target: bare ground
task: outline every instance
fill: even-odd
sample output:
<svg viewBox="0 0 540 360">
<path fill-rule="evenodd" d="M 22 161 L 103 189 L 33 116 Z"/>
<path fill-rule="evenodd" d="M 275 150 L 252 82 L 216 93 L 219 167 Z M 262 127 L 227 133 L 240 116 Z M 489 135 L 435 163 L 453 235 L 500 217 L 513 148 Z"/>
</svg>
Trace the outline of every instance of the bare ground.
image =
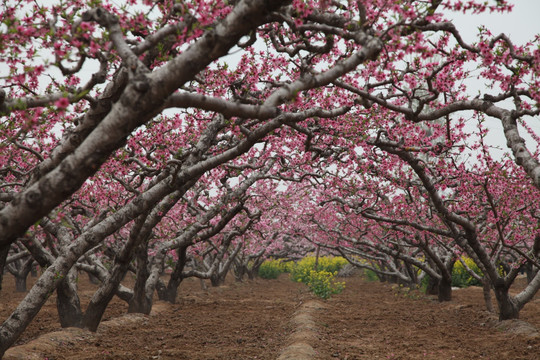
<svg viewBox="0 0 540 360">
<path fill-rule="evenodd" d="M 345 291 L 325 302 L 312 296 L 302 284 L 294 283 L 285 275 L 277 280 L 258 280 L 239 283 L 230 280 L 226 286 L 202 291 L 198 281 L 188 279 L 181 286 L 177 305 L 157 302 L 151 316 L 131 315 L 125 316 L 127 305 L 116 298 L 112 303 L 98 332 L 94 333 L 73 329 L 50 333 L 61 330 L 57 321 L 54 295 L 49 300 L 36 319 L 22 336 L 18 344 L 26 346 L 12 348 L 5 358 L 63 359 L 275 359 L 359 359 L 540 359 L 540 338 L 535 329 L 540 327 L 540 299 L 535 299 L 522 310 L 521 320 L 499 324 L 485 309 L 480 288 L 455 290 L 453 302 L 441 303 L 416 291 L 406 291 L 394 285 L 368 282 L 358 278 L 347 278 Z M 14 293 L 13 279 L 7 275 L 4 288 L 0 294 L 0 315 L 4 319 L 24 295 Z M 95 288 L 82 277 L 80 283 L 83 303 L 87 302 Z M 39 341 L 29 341 L 42 335 Z"/>
</svg>

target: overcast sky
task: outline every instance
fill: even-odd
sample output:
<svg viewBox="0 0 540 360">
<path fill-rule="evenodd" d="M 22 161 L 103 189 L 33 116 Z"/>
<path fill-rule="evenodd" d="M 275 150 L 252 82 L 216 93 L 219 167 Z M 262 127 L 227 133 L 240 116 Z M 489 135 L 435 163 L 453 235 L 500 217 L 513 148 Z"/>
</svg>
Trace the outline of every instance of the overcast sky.
<svg viewBox="0 0 540 360">
<path fill-rule="evenodd" d="M 461 13 L 449 13 L 449 17 L 451 17 L 455 24 L 462 33 L 463 38 L 470 42 L 474 39 L 478 31 L 477 29 L 479 25 L 486 25 L 495 36 L 503 32 L 508 35 L 517 42 L 523 43 L 534 38 L 534 35 L 540 33 L 540 22 L 538 18 L 540 15 L 540 1 L 536 0 L 509 0 L 509 3 L 514 4 L 513 12 L 507 14 L 493 13 L 486 13 L 479 15 L 465 15 Z M 493 3 L 496 0 L 488 0 Z"/>
</svg>

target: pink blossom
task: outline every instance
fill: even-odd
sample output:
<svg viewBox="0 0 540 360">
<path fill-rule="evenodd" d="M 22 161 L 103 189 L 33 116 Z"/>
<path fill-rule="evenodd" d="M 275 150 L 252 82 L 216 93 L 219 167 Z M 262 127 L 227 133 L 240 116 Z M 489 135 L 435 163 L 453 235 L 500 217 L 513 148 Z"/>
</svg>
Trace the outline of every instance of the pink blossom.
<svg viewBox="0 0 540 360">
<path fill-rule="evenodd" d="M 61 98 L 55 102 L 55 106 L 60 109 L 64 109 L 68 107 L 70 103 L 68 99 L 64 97 L 62 98 Z"/>
</svg>

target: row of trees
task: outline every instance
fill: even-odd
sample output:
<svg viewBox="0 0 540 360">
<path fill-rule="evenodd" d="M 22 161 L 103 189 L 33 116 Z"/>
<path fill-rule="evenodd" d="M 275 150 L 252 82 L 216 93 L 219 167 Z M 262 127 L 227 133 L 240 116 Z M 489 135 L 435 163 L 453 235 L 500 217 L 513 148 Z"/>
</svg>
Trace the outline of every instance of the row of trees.
<svg viewBox="0 0 540 360">
<path fill-rule="evenodd" d="M 111 298 L 116 295 L 129 303 L 129 311 L 149 313 L 154 295 L 174 303 L 182 279 L 193 275 L 219 284 L 231 268 L 240 280 L 268 256 L 295 256 L 320 245 L 345 256 L 352 263 L 413 284 L 423 273 L 431 278 L 441 301 L 452 297 L 449 276 L 454 262 L 471 256 L 483 272 L 476 275 L 485 286 L 487 297 L 493 288 L 501 319 L 514 318 L 540 287 L 540 276 L 532 276 L 528 287 L 515 297 L 508 291 L 522 265 L 537 269 L 540 172 L 538 136 L 534 129 L 538 117 L 540 53 L 534 42 L 516 45 L 505 35 L 494 36 L 482 29 L 476 43 L 466 44 L 453 24 L 445 20 L 442 11 L 509 11 L 507 2 L 411 1 L 264 1 L 131 1 L 120 7 L 104 1 L 85 3 L 74 0 L 46 6 L 30 1 L 3 3 L 0 60 L 4 69 L 0 94 L 0 268 L 11 270 L 22 283 L 35 261 L 43 271 L 23 301 L 0 326 L 0 354 L 12 345 L 54 291 L 62 326 L 81 326 L 95 331 Z M 490 121 L 502 123 L 510 154 L 502 159 L 493 159 L 484 139 Z M 101 284 L 85 310 L 81 309 L 75 282 L 81 270 L 90 274 Z M 465 85 L 474 70 L 487 86 L 480 96 L 469 96 Z M 128 271 L 137 274 L 133 290 L 120 284 Z M 533 148 L 528 149 L 519 131 L 526 131 L 533 137 Z M 515 264 L 506 274 L 499 271 L 501 261 Z M 475 131 L 465 132 L 466 122 L 476 121 Z M 160 277 L 167 268 L 172 272 L 167 284 Z"/>
</svg>

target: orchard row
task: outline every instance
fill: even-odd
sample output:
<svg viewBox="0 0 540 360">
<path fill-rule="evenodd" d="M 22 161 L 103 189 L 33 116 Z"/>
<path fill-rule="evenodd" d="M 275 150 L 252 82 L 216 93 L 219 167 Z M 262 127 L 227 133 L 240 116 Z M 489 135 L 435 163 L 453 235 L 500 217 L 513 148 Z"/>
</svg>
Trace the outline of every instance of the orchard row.
<svg viewBox="0 0 540 360">
<path fill-rule="evenodd" d="M 25 298 L 0 327 L 0 355 L 13 344 L 52 294 L 56 293 L 61 325 L 96 329 L 113 295 L 129 302 L 129 312 L 150 313 L 154 294 L 174 303 L 183 278 L 198 277 L 219 285 L 231 269 L 239 280 L 252 275 L 266 258 L 296 260 L 314 251 L 342 256 L 353 265 L 410 285 L 429 278 L 441 301 L 450 300 L 453 267 L 462 266 L 496 298 L 501 319 L 515 318 L 540 287 L 539 262 L 540 140 L 538 135 L 540 51 L 536 39 L 522 45 L 480 26 L 476 41 L 468 44 L 445 15 L 453 11 L 472 13 L 509 11 L 512 7 L 504 1 L 320 0 L 161 1 L 133 0 L 121 6 L 107 0 L 39 2 L 6 0 L 1 6 L 0 53 L 0 267 L 14 273 L 23 288 L 28 271 L 37 264 L 44 270 Z M 100 282 L 98 289 L 84 311 L 80 306 L 76 278 L 82 270 Z M 507 142 L 505 155 L 496 157 L 487 136 L 494 131 Z M 520 271 L 528 271 L 530 283 L 519 295 L 508 292 Z M 128 271 L 137 277 L 133 289 L 120 284 Z M 467 88 L 475 80 L 486 88 L 472 95 Z M 491 129 L 493 124 L 502 125 L 503 131 Z"/>
</svg>

